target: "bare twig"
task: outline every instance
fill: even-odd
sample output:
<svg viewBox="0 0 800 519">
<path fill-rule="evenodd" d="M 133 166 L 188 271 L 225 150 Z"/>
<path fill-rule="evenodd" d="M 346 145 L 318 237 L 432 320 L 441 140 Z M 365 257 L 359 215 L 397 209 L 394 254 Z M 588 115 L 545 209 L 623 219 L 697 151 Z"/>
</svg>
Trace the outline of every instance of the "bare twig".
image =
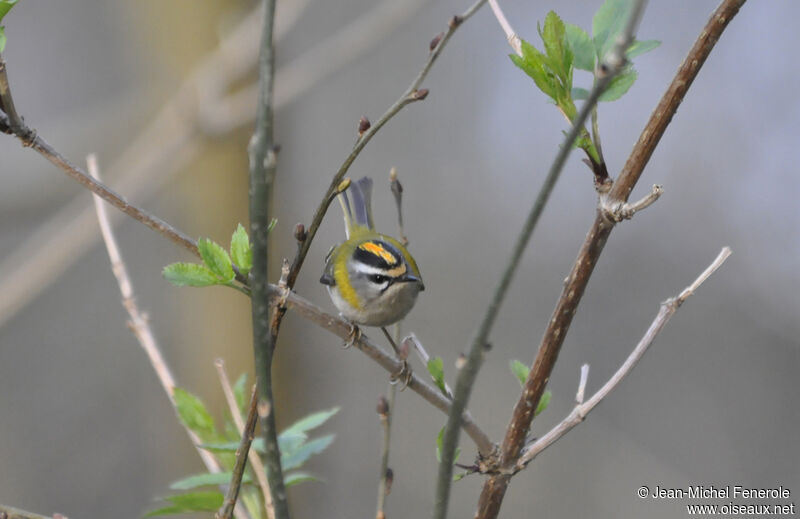
<svg viewBox="0 0 800 519">
<path fill-rule="evenodd" d="M 230 519 L 236 505 L 251 444 L 254 438 L 254 430 L 257 417 L 256 407 L 257 397 L 256 387 L 254 385 L 251 395 L 247 422 L 242 429 L 246 431 L 251 431 L 247 434 L 243 434 L 239 446 L 236 451 L 236 459 L 232 473 L 232 479 L 220 510 L 215 515 L 216 519 Z"/>
<path fill-rule="evenodd" d="M 52 519 L 57 514 L 49 517 L 18 509 L 3 505 L 0 504 L 0 519 Z"/>
<path fill-rule="evenodd" d="M 252 437 L 254 434 L 255 421 L 245 423 L 240 411 L 230 382 L 224 367 L 224 361 L 221 359 L 216 359 L 215 365 L 223 392 L 233 420 L 241 437 L 247 435 Z M 257 452 L 247 447 L 247 456 L 253 470 L 256 479 L 264 497 L 265 509 L 267 513 L 268 519 L 275 519 L 274 508 L 264 466 Z M 255 411 L 256 401 L 251 398 L 250 409 L 248 416 Z M 253 426 L 248 428 L 249 425 Z"/>
<path fill-rule="evenodd" d="M 141 313 L 136 302 L 129 276 L 110 223 L 106 207 L 102 199 L 95 195 L 93 199 L 102 236 L 105 243 L 114 276 L 117 280 L 122 298 L 122 303 L 130 318 L 129 326 L 146 354 L 163 388 L 177 412 L 174 392 L 176 385 L 175 379 L 165 361 L 145 315 Z M 210 472 L 221 472 L 221 467 L 210 453 L 198 446 L 203 442 L 190 428 L 183 426 L 186 431 L 204 464 Z M 99 170 L 96 156 L 92 154 L 87 157 L 88 172 L 95 178 L 99 178 Z"/>
<path fill-rule="evenodd" d="M 504 32 L 508 42 L 511 47 L 517 55 L 522 56 L 521 39 L 511 26 L 499 5 L 497 0 L 488 0 L 492 11 Z"/>
<path fill-rule="evenodd" d="M 147 318 L 139 309 L 134 296 L 133 289 L 125 264 L 118 247 L 104 202 L 97 196 L 93 196 L 95 210 L 103 239 L 105 243 L 113 273 L 118 283 L 123 305 L 130 317 L 129 326 L 146 354 L 153 368 L 177 415 L 177 405 L 174 395 L 176 384 L 175 380 L 160 350 Z M 222 472 L 222 467 L 210 452 L 199 447 L 203 443 L 196 433 L 179 421 L 186 432 L 207 470 L 212 473 Z M 96 157 L 93 153 L 87 157 L 87 168 L 91 177 L 99 179 L 100 175 Z M 236 516 L 241 519 L 247 519 L 247 513 L 237 507 Z"/>
<path fill-rule="evenodd" d="M 378 412 L 383 432 L 381 448 L 381 458 L 376 511 L 376 519 L 385 519 L 385 514 L 384 510 L 386 498 L 390 492 L 393 478 L 393 474 L 389 466 L 389 458 L 391 443 L 391 429 L 396 401 L 396 385 L 391 383 L 388 386 L 388 393 L 386 397 L 381 396 L 378 406 Z"/>
<path fill-rule="evenodd" d="M 593 224 L 580 250 L 542 339 L 535 359 L 522 393 L 515 407 L 503 442 L 500 466 L 507 470 L 514 466 L 519 456 L 533 417 L 533 412 L 545 390 L 562 345 L 590 277 L 615 223 L 599 210 Z M 609 195 L 612 200 L 619 199 L 625 201 L 642 172 L 655 146 L 661 138 L 685 93 L 727 25 L 739 10 L 745 0 L 724 0 L 711 16 L 642 133 L 618 179 L 614 184 Z M 489 478 L 485 483 L 478 505 L 477 518 L 485 519 L 496 518 L 511 477 L 505 474 L 499 474 Z"/>
<path fill-rule="evenodd" d="M 309 301 L 294 293 L 290 293 L 286 299 L 287 309 L 310 321 L 344 340 L 350 340 L 352 335 L 350 322 L 327 313 Z M 402 363 L 390 355 L 386 353 L 363 333 L 361 339 L 354 342 L 354 347 L 364 353 L 389 373 L 397 373 L 402 367 Z M 408 387 L 436 408 L 445 413 L 449 411 L 450 403 L 440 392 L 419 378 L 415 373 L 409 379 Z M 466 410 L 462 417 L 462 428 L 473 441 L 481 454 L 485 456 L 491 453 L 494 446 L 486 434 L 474 421 L 470 413 Z M 284 292 L 275 285 L 270 285 L 270 292 L 273 299 L 283 298 Z"/>
<path fill-rule="evenodd" d="M 506 265 L 488 307 L 472 341 L 465 365 L 460 369 L 456 383 L 452 406 L 445 429 L 442 444 L 436 495 L 434 519 L 442 519 L 446 518 L 455 455 L 459 434 L 458 420 L 469 399 L 470 394 L 488 346 L 488 338 L 502 303 L 524 252 L 575 141 L 584 130 L 584 125 L 601 95 L 616 75 L 620 73 L 625 64 L 624 53 L 633 38 L 634 25 L 629 20 L 623 37 L 612 54 L 607 69 L 607 74 L 595 82 L 588 98 L 577 115 L 551 166 L 544 183 L 531 209 L 517 238 L 509 260 Z M 529 410 L 532 418 L 535 407 Z M 631 19 L 635 19 L 636 15 L 631 15 Z M 640 0 L 637 5 L 642 6 Z"/>
<path fill-rule="evenodd" d="M 195 241 L 157 217 L 138 207 L 129 203 L 126 199 L 72 164 L 23 122 L 14 128 L 9 122 L 9 118 L 5 113 L 0 113 L 0 124 L 8 124 L 18 138 L 27 146 L 31 147 L 52 163 L 64 171 L 68 176 L 120 210 L 193 253 L 197 255 L 197 247 Z M 0 62 L 0 66 L 4 67 L 4 63 Z"/>
<path fill-rule="evenodd" d="M 581 381 L 578 393 L 577 404 L 570 414 L 551 430 L 525 449 L 514 467 L 514 473 L 525 468 L 536 456 L 563 436 L 574 427 L 583 421 L 588 414 L 613 390 L 614 390 L 641 359 L 654 340 L 657 335 L 687 298 L 692 295 L 701 284 L 714 272 L 720 267 L 731 253 L 729 247 L 724 247 L 717 257 L 699 277 L 676 297 L 668 299 L 662 303 L 659 312 L 642 338 L 629 356 L 611 378 L 587 401 L 583 403 L 583 391 L 586 381 L 584 373 L 588 373 L 588 365 L 583 365 Z"/>
<path fill-rule="evenodd" d="M 461 24 L 473 15 L 487 0 L 478 0 L 460 16 L 454 16 L 448 24 L 448 28 L 433 49 L 417 76 L 403 93 L 371 127 L 360 135 L 353 149 L 344 161 L 334 176 L 307 229 L 307 235 L 293 262 L 288 282 L 289 287 L 293 287 L 308 251 L 339 185 L 352 164 L 366 145 L 381 128 L 408 104 L 424 99 L 429 91 L 419 89 L 434 63 L 453 34 Z"/>
<path fill-rule="evenodd" d="M 622 200 L 617 200 L 613 202 L 609 201 L 607 193 L 601 193 L 599 201 L 600 210 L 604 212 L 606 217 L 618 223 L 626 219 L 631 219 L 634 214 L 648 207 L 658 200 L 663 193 L 663 187 L 659 185 L 654 185 L 651 191 L 641 199 L 633 203 L 628 203 Z"/>
<path fill-rule="evenodd" d="M 253 122 L 258 86 L 254 85 L 223 99 L 218 98 L 251 70 L 257 59 L 258 51 L 256 43 L 260 29 L 261 11 L 258 7 L 242 21 L 195 69 L 153 120 L 132 140 L 130 145 L 108 169 L 117 173 L 115 186 L 131 199 L 145 199 L 155 192 L 178 170 L 200 154 L 205 134 L 218 135 L 227 130 L 231 131 Z M 5 295 L 0 301 L 0 326 L 22 309 L 74 263 L 96 238 L 92 225 L 94 211 L 86 206 L 83 197 L 79 196 L 53 216 L 0 262 L 0 292 Z M 275 108 L 279 109 L 301 96 L 325 77 L 373 47 L 374 43 L 416 12 L 427 0 L 406 1 L 384 0 L 329 38 L 320 42 L 298 58 L 279 68 L 276 74 Z M 287 32 L 308 0 L 283 5 L 297 6 L 282 18 L 279 5 L 276 22 L 276 38 Z M 112 224 L 118 220 L 120 213 L 110 213 Z M 352 35 L 359 35 L 360 39 L 353 41 Z"/>
</svg>

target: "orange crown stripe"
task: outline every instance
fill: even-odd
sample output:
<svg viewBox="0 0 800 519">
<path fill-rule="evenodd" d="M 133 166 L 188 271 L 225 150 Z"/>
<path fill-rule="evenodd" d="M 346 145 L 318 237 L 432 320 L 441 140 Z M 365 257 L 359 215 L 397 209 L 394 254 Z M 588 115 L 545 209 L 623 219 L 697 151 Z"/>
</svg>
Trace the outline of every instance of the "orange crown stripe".
<svg viewBox="0 0 800 519">
<path fill-rule="evenodd" d="M 392 265 L 396 264 L 398 260 L 392 253 L 387 250 L 381 245 L 374 242 L 367 241 L 361 244 L 359 248 L 380 257 L 385 260 L 387 264 Z"/>
</svg>

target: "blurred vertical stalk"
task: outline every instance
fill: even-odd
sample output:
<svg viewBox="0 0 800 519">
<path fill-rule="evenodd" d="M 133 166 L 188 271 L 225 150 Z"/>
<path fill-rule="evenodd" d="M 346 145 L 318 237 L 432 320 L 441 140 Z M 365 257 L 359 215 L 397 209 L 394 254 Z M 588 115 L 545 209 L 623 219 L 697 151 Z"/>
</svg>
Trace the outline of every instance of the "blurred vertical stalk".
<svg viewBox="0 0 800 519">
<path fill-rule="evenodd" d="M 274 510 L 274 516 L 278 519 L 289 519 L 288 506 L 280 462 L 272 391 L 271 370 L 276 336 L 271 329 L 268 278 L 268 231 L 270 219 L 270 199 L 276 167 L 276 149 L 273 138 L 273 98 L 274 64 L 273 27 L 274 22 L 275 0 L 264 0 L 264 19 L 259 64 L 259 91 L 255 130 L 249 145 L 249 188 L 250 233 L 253 244 L 253 266 L 251 272 L 253 342 L 258 392 L 258 410 L 265 450 L 264 459 Z"/>
</svg>

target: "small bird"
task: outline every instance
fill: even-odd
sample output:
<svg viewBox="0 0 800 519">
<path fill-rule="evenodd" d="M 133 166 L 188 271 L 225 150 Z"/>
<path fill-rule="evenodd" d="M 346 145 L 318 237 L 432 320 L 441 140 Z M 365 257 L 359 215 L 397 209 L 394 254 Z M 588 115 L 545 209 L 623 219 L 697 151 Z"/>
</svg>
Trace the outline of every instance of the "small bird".
<svg viewBox="0 0 800 519">
<path fill-rule="evenodd" d="M 346 240 L 332 248 L 327 255 L 325 269 L 319 281 L 326 285 L 332 301 L 343 317 L 357 325 L 385 327 L 403 319 L 414 305 L 418 294 L 424 287 L 417 264 L 404 245 L 394 238 L 375 232 L 371 209 L 372 181 L 368 176 L 350 184 L 350 188 L 337 195 L 343 210 L 346 230 Z"/>
</svg>

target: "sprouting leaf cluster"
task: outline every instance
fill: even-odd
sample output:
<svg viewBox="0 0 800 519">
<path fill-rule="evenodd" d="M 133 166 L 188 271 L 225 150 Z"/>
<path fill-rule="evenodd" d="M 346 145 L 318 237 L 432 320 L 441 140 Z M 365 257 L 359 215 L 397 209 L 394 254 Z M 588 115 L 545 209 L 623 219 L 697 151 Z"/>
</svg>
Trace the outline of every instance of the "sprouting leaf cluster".
<svg viewBox="0 0 800 519">
<path fill-rule="evenodd" d="M 0 23 L 3 19 L 10 10 L 19 0 L 0 0 Z M 4 26 L 0 26 L 0 52 L 3 52 L 6 44 L 6 38 L 4 30 L 5 28 Z"/>
<path fill-rule="evenodd" d="M 240 442 L 240 435 L 230 416 L 226 416 L 223 426 L 220 431 L 204 403 L 196 396 L 180 388 L 175 388 L 174 396 L 179 419 L 188 428 L 196 434 L 202 443 L 201 447 L 213 454 L 224 470 L 218 473 L 202 473 L 189 476 L 172 483 L 170 489 L 184 492 L 165 497 L 167 505 L 147 513 L 147 517 L 193 512 L 216 512 L 221 506 L 225 497 L 218 487 L 230 483 L 236 452 Z M 308 432 L 321 426 L 339 411 L 339 407 L 313 413 L 299 420 L 281 432 L 278 438 L 285 485 L 289 487 L 303 482 L 319 480 L 312 474 L 299 470 L 311 456 L 323 452 L 334 440 L 333 434 L 311 438 Z M 255 484 L 255 476 L 249 463 L 245 470 L 239 499 L 253 518 L 266 517 L 263 507 L 264 499 L 259 486 Z M 233 388 L 235 399 L 242 415 L 246 415 L 248 404 L 247 377 L 243 374 L 237 381 Z M 257 437 L 250 447 L 261 455 L 264 451 L 263 440 Z"/>
<path fill-rule="evenodd" d="M 631 12 L 632 0 L 606 0 L 593 17 L 592 37 L 579 26 L 565 22 L 554 12 L 548 12 L 543 26 L 538 26 L 538 32 L 545 50 L 541 51 L 525 40 L 521 41 L 522 56 L 510 54 L 511 61 L 532 78 L 537 87 L 546 94 L 571 124 L 577 115 L 575 101 L 588 99 L 590 89 L 573 86 L 573 75 L 575 68 L 593 73 L 593 83 L 603 73 L 600 66 L 622 35 Z M 633 42 L 626 51 L 627 65 L 610 83 L 600 96 L 599 101 L 615 101 L 625 94 L 635 82 L 637 74 L 629 60 L 657 47 L 661 43 L 654 40 Z M 584 150 L 594 164 L 603 163 L 598 136 L 589 134 L 584 128 L 575 145 Z M 597 132 L 595 123 L 592 131 Z"/>
<path fill-rule="evenodd" d="M 170 264 L 163 269 L 163 277 L 175 286 L 182 286 L 203 287 L 207 286 L 220 285 L 240 288 L 236 284 L 236 271 L 233 265 L 245 279 L 252 268 L 252 254 L 251 243 L 247 233 L 240 223 L 232 236 L 230 246 L 230 253 L 217 243 L 205 238 L 198 239 L 198 250 L 202 260 L 202 264 L 181 262 Z M 269 227 L 270 232 L 277 222 L 273 219 Z"/>
</svg>

